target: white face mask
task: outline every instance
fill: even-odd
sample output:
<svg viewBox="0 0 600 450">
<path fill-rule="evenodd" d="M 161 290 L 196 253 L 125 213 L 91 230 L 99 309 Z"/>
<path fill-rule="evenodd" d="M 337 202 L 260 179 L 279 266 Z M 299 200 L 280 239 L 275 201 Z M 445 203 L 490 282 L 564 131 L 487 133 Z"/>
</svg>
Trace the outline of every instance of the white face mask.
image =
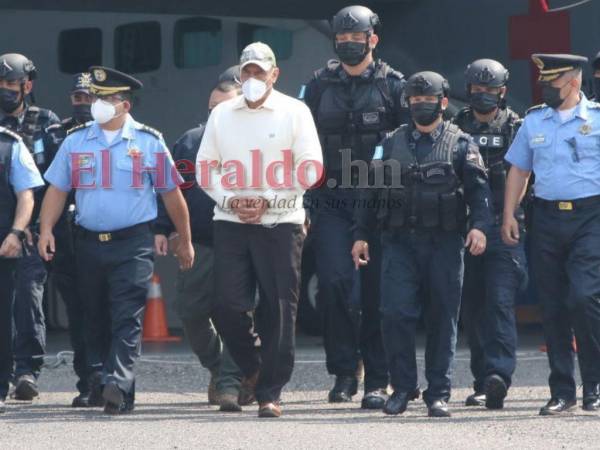
<svg viewBox="0 0 600 450">
<path fill-rule="evenodd" d="M 242 84 L 242 92 L 244 96 L 247 100 L 251 102 L 255 102 L 259 100 L 266 94 L 267 90 L 267 84 L 263 81 L 259 80 L 255 78 L 250 78 Z"/>
<path fill-rule="evenodd" d="M 91 114 L 94 120 L 99 124 L 104 124 L 117 117 L 116 114 L 116 109 L 115 105 L 100 99 L 96 99 L 93 103 L 91 107 Z"/>
</svg>

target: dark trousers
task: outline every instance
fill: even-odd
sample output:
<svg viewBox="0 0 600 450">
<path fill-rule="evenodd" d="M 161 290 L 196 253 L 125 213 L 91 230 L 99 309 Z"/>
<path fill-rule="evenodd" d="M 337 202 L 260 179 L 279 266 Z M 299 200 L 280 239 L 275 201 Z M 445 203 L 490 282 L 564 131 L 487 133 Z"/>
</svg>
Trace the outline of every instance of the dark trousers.
<svg viewBox="0 0 600 450">
<path fill-rule="evenodd" d="M 43 357 L 45 353 L 46 335 L 45 319 L 43 308 L 44 287 L 47 277 L 47 271 L 35 245 L 28 246 L 22 257 L 18 259 L 16 270 L 15 301 L 14 307 L 15 333 L 14 351 L 15 359 L 15 378 L 28 373 L 38 379 L 43 363 Z"/>
<path fill-rule="evenodd" d="M 83 298 L 79 296 L 77 281 L 77 271 L 76 256 L 74 248 L 75 243 L 70 231 L 62 221 L 55 227 L 56 249 L 51 268 L 54 284 L 62 299 L 65 303 L 69 329 L 70 342 L 74 353 L 73 368 L 78 378 L 77 387 L 79 392 L 84 393 L 89 390 L 88 381 L 89 371 L 86 357 L 84 332 L 85 328 L 84 319 L 84 309 Z"/>
<path fill-rule="evenodd" d="M 154 268 L 153 237 L 149 230 L 126 239 L 102 242 L 78 236 L 76 245 L 78 270 L 78 280 L 81 298 L 85 299 L 85 341 L 89 366 L 91 371 L 103 371 L 103 383 L 116 382 L 120 389 L 133 399 L 135 391 L 134 363 L 140 352 L 141 344 L 142 318 L 146 303 L 148 287 Z M 111 343 L 107 356 L 105 346 L 106 331 L 110 329 Z"/>
<path fill-rule="evenodd" d="M 13 314 L 14 292 L 14 274 L 17 260 L 13 259 L 0 258 L 0 400 L 4 400 L 8 394 L 9 384 L 12 378 L 13 372 Z"/>
<path fill-rule="evenodd" d="M 550 209 L 537 202 L 534 207 L 532 230 L 532 252 L 534 276 L 542 310 L 545 336 L 551 372 L 549 382 L 552 397 L 576 399 L 576 386 L 574 372 L 574 353 L 572 345 L 573 331 L 577 340 L 578 360 L 585 391 L 587 386 L 600 383 L 600 207 L 595 206 L 565 211 Z"/>
<path fill-rule="evenodd" d="M 227 393 L 235 395 L 239 393 L 242 374 L 224 345 L 213 324 L 213 315 L 216 302 L 214 266 L 214 249 L 212 245 L 194 243 L 195 254 L 199 256 L 195 260 L 191 269 L 187 271 L 179 271 L 177 276 L 176 287 L 175 307 L 184 329 L 185 334 L 193 351 L 201 362 L 202 366 L 208 369 L 215 378 L 217 391 L 221 394 Z"/>
<path fill-rule="evenodd" d="M 300 265 L 304 234 L 301 226 L 293 224 L 280 224 L 272 228 L 216 220 L 214 227 L 215 271 L 218 304 L 215 315 L 217 327 L 225 342 L 234 360 L 245 376 L 249 377 L 260 371 L 255 395 L 259 402 L 279 401 L 282 388 L 290 379 L 294 367 L 295 327 L 299 290 Z M 255 310 L 255 299 L 257 282 L 262 293 L 259 303 Z"/>
<path fill-rule="evenodd" d="M 365 370 L 365 392 L 387 387 L 389 381 L 388 368 L 382 340 L 379 309 L 381 264 L 381 251 L 378 233 L 374 232 L 372 237 L 369 241 L 370 263 L 356 271 L 351 256 L 353 241 L 352 197 L 336 199 L 321 196 L 313 221 L 312 229 L 316 250 L 316 266 L 319 283 L 319 301 L 322 306 L 325 321 L 324 332 L 327 370 L 331 374 L 338 376 L 355 376 L 359 361 L 362 357 Z M 346 203 L 336 204 L 335 201 L 345 201 Z"/>
<path fill-rule="evenodd" d="M 390 368 L 391 383 L 395 391 L 411 392 L 418 386 L 415 342 L 417 325 L 423 311 L 426 325 L 425 374 L 429 385 L 422 398 L 429 404 L 437 399 L 450 399 L 452 364 L 454 359 L 463 274 L 464 237 L 455 232 L 401 230 L 395 233 L 389 232 L 383 233 L 382 291 L 381 304 L 383 340 Z M 423 287 L 427 294 L 423 296 Z"/>
<path fill-rule="evenodd" d="M 474 377 L 474 391 L 483 392 L 485 377 L 494 374 L 500 375 L 509 386 L 516 367 L 517 332 L 514 308 L 516 298 L 520 290 L 525 286 L 527 277 L 526 259 L 522 242 L 516 246 L 508 246 L 501 240 L 499 225 L 494 227 L 487 235 L 487 247 L 484 255 L 474 256 L 467 252 L 465 256 L 465 269 L 462 306 L 464 323 L 471 354 L 471 371 Z"/>
</svg>

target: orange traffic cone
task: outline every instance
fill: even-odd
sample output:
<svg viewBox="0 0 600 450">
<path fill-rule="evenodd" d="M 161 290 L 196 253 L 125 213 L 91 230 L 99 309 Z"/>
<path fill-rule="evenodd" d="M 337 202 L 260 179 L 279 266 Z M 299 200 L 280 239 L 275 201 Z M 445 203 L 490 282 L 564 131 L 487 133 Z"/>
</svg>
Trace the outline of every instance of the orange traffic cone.
<svg viewBox="0 0 600 450">
<path fill-rule="evenodd" d="M 181 341 L 181 338 L 176 336 L 170 336 L 167 325 L 165 305 L 163 301 L 159 275 L 153 274 L 148 293 L 143 330 L 143 342 L 176 342 Z"/>
</svg>

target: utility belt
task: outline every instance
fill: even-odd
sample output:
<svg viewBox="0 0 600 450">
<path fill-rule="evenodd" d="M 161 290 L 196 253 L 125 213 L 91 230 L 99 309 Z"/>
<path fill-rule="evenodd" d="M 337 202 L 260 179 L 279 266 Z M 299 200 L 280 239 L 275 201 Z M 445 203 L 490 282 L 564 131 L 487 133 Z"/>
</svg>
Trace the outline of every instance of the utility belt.
<svg viewBox="0 0 600 450">
<path fill-rule="evenodd" d="M 88 230 L 78 225 L 75 228 L 77 238 L 99 242 L 108 242 L 116 240 L 123 240 L 144 234 L 151 233 L 151 229 L 150 222 L 145 222 L 133 226 L 118 230 L 107 232 L 100 232 Z"/>
<path fill-rule="evenodd" d="M 600 195 L 597 195 L 584 198 L 572 200 L 564 200 L 556 201 L 547 200 L 536 197 L 534 197 L 534 204 L 536 208 L 552 211 L 565 211 L 563 212 L 576 211 L 582 209 L 586 209 L 600 207 Z"/>
<path fill-rule="evenodd" d="M 376 217 L 383 230 L 390 230 L 406 228 L 413 229 L 419 228 L 430 229 L 438 229 L 444 231 L 455 231 L 464 229 L 466 222 L 466 211 L 462 193 L 458 191 L 447 193 L 425 192 L 419 192 L 416 197 L 408 192 L 398 189 L 388 189 L 383 191 L 383 198 L 379 197 L 381 206 Z"/>
</svg>

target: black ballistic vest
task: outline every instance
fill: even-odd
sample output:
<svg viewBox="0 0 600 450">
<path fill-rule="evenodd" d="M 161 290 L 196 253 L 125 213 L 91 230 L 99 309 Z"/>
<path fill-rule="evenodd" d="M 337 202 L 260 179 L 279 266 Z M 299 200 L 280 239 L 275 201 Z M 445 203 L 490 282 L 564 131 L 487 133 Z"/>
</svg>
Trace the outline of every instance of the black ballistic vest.
<svg viewBox="0 0 600 450">
<path fill-rule="evenodd" d="M 488 124 L 482 124 L 476 120 L 471 109 L 467 107 L 458 112 L 453 122 L 463 131 L 471 135 L 474 141 L 478 146 L 488 172 L 489 181 L 495 213 L 502 214 L 504 203 L 504 196 L 508 171 L 511 166 L 503 159 L 516 133 L 520 118 L 509 108 L 500 109 L 496 118 Z"/>
<path fill-rule="evenodd" d="M 20 138 L 4 128 L 0 127 L 0 244 L 4 239 L 12 227 L 16 210 L 17 200 L 13 189 L 10 183 L 10 177 L 12 153 L 14 142 Z"/>
<path fill-rule="evenodd" d="M 466 222 L 466 209 L 463 197 L 462 183 L 455 172 L 454 161 L 460 140 L 469 139 L 456 126 L 446 122 L 440 136 L 433 142 L 431 151 L 427 155 L 417 158 L 415 151 L 415 143 L 409 139 L 410 128 L 406 125 L 402 126 L 383 143 L 385 154 L 400 163 L 400 180 L 393 179 L 390 167 L 384 167 L 384 181 L 387 188 L 380 191 L 384 197 L 378 204 L 383 205 L 378 214 L 379 221 L 384 229 L 417 228 L 451 231 L 463 230 Z"/>
<path fill-rule="evenodd" d="M 395 73 L 385 63 L 379 62 L 373 68 L 371 73 L 356 77 L 351 77 L 344 72 L 338 61 L 331 61 L 327 67 L 317 72 L 315 76 L 318 100 L 316 121 L 324 156 L 325 168 L 335 177 L 342 169 L 342 153 L 347 152 L 346 161 L 362 160 L 368 163 L 372 158 L 375 146 L 384 138 L 386 132 L 393 130 L 397 126 L 394 111 L 394 104 L 387 78 L 389 73 Z"/>
</svg>

